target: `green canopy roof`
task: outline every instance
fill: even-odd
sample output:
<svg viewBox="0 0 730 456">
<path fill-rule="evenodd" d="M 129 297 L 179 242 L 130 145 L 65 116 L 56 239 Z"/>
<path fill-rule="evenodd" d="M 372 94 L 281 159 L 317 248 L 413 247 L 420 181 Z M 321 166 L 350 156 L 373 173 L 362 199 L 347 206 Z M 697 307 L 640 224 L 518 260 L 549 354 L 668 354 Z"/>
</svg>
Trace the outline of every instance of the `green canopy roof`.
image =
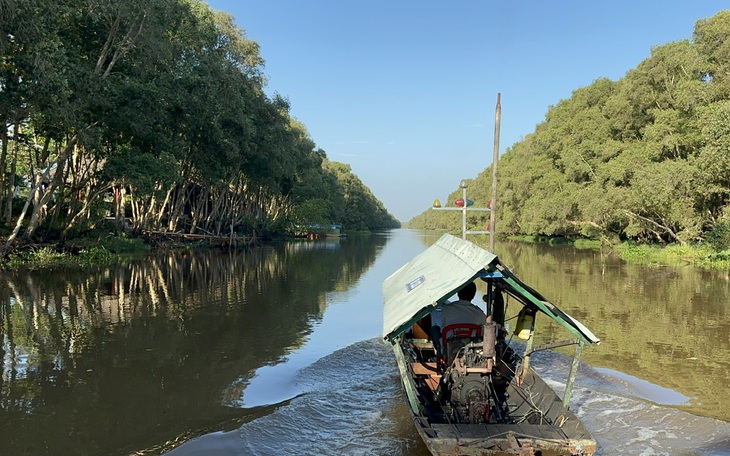
<svg viewBox="0 0 730 456">
<path fill-rule="evenodd" d="M 445 233 L 438 241 L 387 278 L 383 284 L 384 305 L 383 324 L 383 338 L 390 340 L 396 337 L 444 302 L 464 285 L 479 277 L 490 278 L 501 288 L 524 304 L 533 306 L 559 323 L 580 339 L 588 343 L 599 343 L 600 341 L 591 331 L 578 321 L 559 309 L 519 279 L 501 263 L 496 255 L 470 242 Z"/>
</svg>

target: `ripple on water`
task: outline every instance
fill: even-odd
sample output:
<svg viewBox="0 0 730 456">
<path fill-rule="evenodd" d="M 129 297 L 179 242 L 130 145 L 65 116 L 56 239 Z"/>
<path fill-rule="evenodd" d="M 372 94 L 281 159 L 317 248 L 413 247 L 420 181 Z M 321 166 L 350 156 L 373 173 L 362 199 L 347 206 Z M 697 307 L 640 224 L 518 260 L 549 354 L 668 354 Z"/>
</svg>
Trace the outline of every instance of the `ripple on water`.
<svg viewBox="0 0 730 456">
<path fill-rule="evenodd" d="M 208 453 L 218 455 L 227 454 L 275 455 L 290 454 L 353 455 L 406 455 L 414 440 L 401 437 L 402 423 L 396 409 L 402 407 L 402 399 L 396 366 L 390 346 L 376 339 L 355 344 L 326 356 L 298 372 L 293 380 L 302 393 L 270 414 L 244 424 L 237 431 L 210 434 L 190 442 L 169 453 L 177 455 Z"/>
<path fill-rule="evenodd" d="M 684 397 L 675 392 L 621 373 L 599 369 L 583 364 L 579 371 L 571 402 L 571 407 L 597 440 L 598 446 L 597 456 L 606 456 L 620 454 L 644 456 L 662 455 L 705 456 L 730 455 L 730 423 L 710 418 L 693 415 L 673 407 L 685 402 Z M 540 352 L 541 358 L 534 363 L 540 374 L 552 388 L 562 396 L 569 369 L 570 357 L 554 352 Z"/>
<path fill-rule="evenodd" d="M 271 455 L 294 454 L 338 455 L 383 455 L 420 456 L 425 452 L 406 410 L 394 359 L 389 345 L 375 339 L 357 343 L 335 352 L 296 372 L 291 380 L 302 394 L 276 408 L 272 412 L 244 424 L 236 431 L 210 434 L 189 442 L 170 453 L 176 456 L 205 454 L 218 456 L 227 455 Z M 730 424 L 714 419 L 695 416 L 670 406 L 659 405 L 636 395 L 636 390 L 623 379 L 606 375 L 587 365 L 582 365 L 575 385 L 571 407 L 592 433 L 598 442 L 597 456 L 629 455 L 646 456 L 660 455 L 711 456 L 730 455 Z M 571 358 L 555 352 L 541 352 L 534 360 L 534 366 L 550 386 L 562 396 Z"/>
</svg>

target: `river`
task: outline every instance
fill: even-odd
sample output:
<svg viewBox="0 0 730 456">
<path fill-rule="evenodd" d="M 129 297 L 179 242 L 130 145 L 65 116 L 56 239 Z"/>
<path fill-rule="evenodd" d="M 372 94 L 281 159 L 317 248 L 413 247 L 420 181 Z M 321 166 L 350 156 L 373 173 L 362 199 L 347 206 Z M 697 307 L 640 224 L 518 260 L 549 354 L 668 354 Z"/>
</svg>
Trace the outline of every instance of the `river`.
<svg viewBox="0 0 730 456">
<path fill-rule="evenodd" d="M 389 233 L 318 241 L 291 242 L 239 252 L 169 253 L 128 259 L 111 267 L 0 273 L 0 455 L 287 455 L 429 455 L 410 422 L 390 346 L 382 341 L 382 280 L 437 239 L 436 235 L 400 229 Z M 582 321 L 602 339 L 602 344 L 585 348 L 571 406 L 598 440 L 600 455 L 730 455 L 730 273 L 689 268 L 633 266 L 605 253 L 559 246 L 499 242 L 496 251 L 513 271 L 561 308 Z M 533 366 L 561 395 L 569 366 L 568 352 L 546 351 L 533 356 Z M 560 328 L 538 319 L 539 344 L 566 339 Z"/>
</svg>

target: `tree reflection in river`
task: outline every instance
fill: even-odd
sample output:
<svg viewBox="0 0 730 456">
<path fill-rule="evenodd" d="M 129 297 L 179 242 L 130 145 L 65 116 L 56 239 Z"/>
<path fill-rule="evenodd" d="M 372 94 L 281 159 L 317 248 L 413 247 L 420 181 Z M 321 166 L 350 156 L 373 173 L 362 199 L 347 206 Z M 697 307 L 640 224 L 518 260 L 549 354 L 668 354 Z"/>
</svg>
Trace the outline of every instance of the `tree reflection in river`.
<svg viewBox="0 0 730 456">
<path fill-rule="evenodd" d="M 351 454 L 340 447 L 364 454 L 422 455 L 424 450 L 407 417 L 392 353 L 379 339 L 382 322 L 381 281 L 440 236 L 399 230 L 388 235 L 264 247 L 241 253 L 181 253 L 152 256 L 109 268 L 0 274 L 0 454 L 55 454 L 100 455 L 163 452 L 168 441 L 217 431 L 177 448 L 176 454 L 247 454 L 279 454 L 284 441 L 293 452 L 304 438 L 319 443 L 320 454 Z M 713 440 L 711 450 L 689 454 L 720 455 L 730 443 L 716 444 L 728 435 L 726 424 L 680 412 L 730 420 L 723 399 L 729 396 L 730 330 L 727 317 L 730 288 L 728 272 L 710 272 L 689 268 L 652 268 L 628 265 L 612 257 L 567 247 L 499 242 L 496 249 L 507 265 L 549 299 L 585 323 L 602 339 L 601 345 L 584 349 L 583 361 L 599 369 L 582 368 L 577 380 L 574 405 L 608 454 L 638 454 L 656 448 L 655 454 L 668 454 L 669 448 L 686 448 Z M 669 402 L 621 387 L 628 374 L 690 397 L 680 411 L 636 399 L 643 397 L 661 405 Z M 300 395 L 276 395 L 278 404 L 265 399 L 252 406 L 245 405 L 252 386 L 276 388 L 261 371 L 269 369 L 299 387 Z M 546 350 L 534 363 L 559 391 L 570 363 L 564 357 Z M 567 339 L 570 335 L 538 318 L 538 343 Z M 308 351 L 316 352 L 317 360 L 302 368 L 283 369 Z M 342 339 L 319 350 L 314 346 L 337 337 Z M 618 380 L 603 376 L 610 369 L 620 374 Z M 622 451 L 630 440 L 631 450 Z"/>
<path fill-rule="evenodd" d="M 689 267 L 647 267 L 627 264 L 613 256 L 601 257 L 599 252 L 579 251 L 566 247 L 536 246 L 528 251 L 541 258 L 529 258 L 522 249 L 508 248 L 507 251 L 521 251 L 521 257 L 514 260 L 515 267 L 523 269 L 527 279 L 548 296 L 565 303 L 565 310 L 599 331 L 603 342 L 595 349 L 586 350 L 586 362 L 632 375 L 678 392 L 690 398 L 690 403 L 680 407 L 701 415 L 730 420 L 726 399 L 730 396 L 730 383 L 717 380 L 730 378 L 730 321 L 727 316 L 730 299 L 730 284 L 728 272 L 706 271 Z"/>
<path fill-rule="evenodd" d="M 242 374 L 275 361 L 302 343 L 324 311 L 327 291 L 347 288 L 370 266 L 387 238 L 352 238 L 343 241 L 332 239 L 253 249 L 242 253 L 172 254 L 154 256 L 112 267 L 73 271 L 18 272 L 0 275 L 0 334 L 2 341 L 0 356 L 0 454 L 49 454 L 61 449 L 68 454 L 120 454 L 155 445 L 179 435 L 245 419 L 240 410 L 222 406 L 221 391 Z"/>
</svg>

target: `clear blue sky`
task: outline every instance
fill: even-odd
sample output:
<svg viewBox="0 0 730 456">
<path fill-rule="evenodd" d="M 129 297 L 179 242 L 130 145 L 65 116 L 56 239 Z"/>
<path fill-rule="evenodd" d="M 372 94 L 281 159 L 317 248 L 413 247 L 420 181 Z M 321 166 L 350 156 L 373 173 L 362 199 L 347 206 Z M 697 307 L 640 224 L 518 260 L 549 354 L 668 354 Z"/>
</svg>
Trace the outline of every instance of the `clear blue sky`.
<svg viewBox="0 0 730 456">
<path fill-rule="evenodd" d="M 291 114 L 305 125 L 316 144 L 333 160 L 351 165 L 353 171 L 396 218 L 404 222 L 430 207 L 435 197 L 444 200 L 464 178 L 474 178 L 492 162 L 495 109 L 498 92 L 502 99 L 500 153 L 519 141 L 543 121 L 549 107 L 570 96 L 573 91 L 603 77 L 617 80 L 649 56 L 652 47 L 683 39 L 691 39 L 696 21 L 730 7 L 730 2 L 702 0 L 567 1 L 525 0 L 518 2 L 487 0 L 209 0 L 211 8 L 231 13 L 249 38 L 259 43 L 268 79 L 267 94 L 279 93 L 291 101 Z"/>
</svg>

